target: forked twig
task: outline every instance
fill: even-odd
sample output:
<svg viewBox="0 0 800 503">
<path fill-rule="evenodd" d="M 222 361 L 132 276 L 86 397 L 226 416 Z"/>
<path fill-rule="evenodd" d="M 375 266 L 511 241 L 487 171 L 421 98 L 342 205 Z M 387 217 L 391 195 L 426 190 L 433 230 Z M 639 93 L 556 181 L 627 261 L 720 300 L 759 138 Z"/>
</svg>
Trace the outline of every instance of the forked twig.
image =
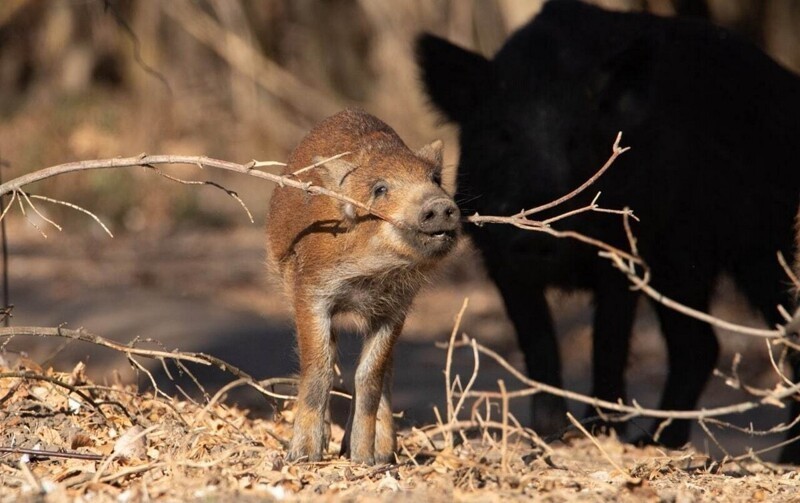
<svg viewBox="0 0 800 503">
<path fill-rule="evenodd" d="M 50 203 L 62 205 L 83 213 L 94 219 L 97 224 L 113 239 L 113 235 L 106 225 L 102 222 L 100 218 L 90 211 L 75 204 L 69 202 L 34 194 L 28 194 L 31 198 L 43 200 Z"/>
<path fill-rule="evenodd" d="M 20 191 L 20 192 L 28 204 L 35 213 L 46 222 L 50 224 L 59 231 L 62 231 L 62 227 L 41 213 L 31 200 L 28 193 L 24 191 Z"/>
<path fill-rule="evenodd" d="M 572 199 L 594 183 L 609 169 L 620 155 L 630 149 L 630 147 L 620 147 L 619 144 L 623 133 L 619 131 L 612 147 L 612 153 L 604 165 L 591 177 L 580 186 L 569 193 L 553 201 L 521 212 L 520 215 L 524 217 L 550 209 L 559 205 L 568 200 Z"/>
<path fill-rule="evenodd" d="M 159 175 L 169 180 L 186 185 L 207 185 L 221 190 L 238 202 L 246 214 L 251 223 L 255 222 L 251 212 L 247 206 L 236 191 L 231 190 L 216 182 L 208 180 L 203 181 L 193 180 L 185 180 L 163 172 L 154 166 L 149 166 L 149 168 Z"/>
</svg>

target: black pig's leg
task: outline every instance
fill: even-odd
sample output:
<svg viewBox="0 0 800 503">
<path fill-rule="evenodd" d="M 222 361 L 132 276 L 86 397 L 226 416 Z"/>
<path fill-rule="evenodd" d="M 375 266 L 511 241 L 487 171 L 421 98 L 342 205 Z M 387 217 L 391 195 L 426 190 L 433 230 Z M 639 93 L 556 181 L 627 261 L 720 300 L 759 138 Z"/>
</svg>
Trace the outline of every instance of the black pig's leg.
<svg viewBox="0 0 800 503">
<path fill-rule="evenodd" d="M 742 267 L 736 268 L 733 273 L 737 282 L 753 305 L 760 310 L 768 326 L 772 328 L 784 322 L 776 306 L 782 305 L 792 312 L 797 302 L 787 285 L 786 275 L 773 253 L 763 252 L 756 258 L 742 261 Z M 800 464 L 800 439 L 785 446 L 781 452 L 780 461 L 784 463 Z M 800 352 L 790 348 L 787 360 L 792 370 L 791 376 L 795 382 L 800 381 Z M 791 421 L 800 416 L 800 401 L 793 399 L 790 403 L 790 414 L 787 420 Z M 800 421 L 791 427 L 786 434 L 787 440 L 800 437 Z M 783 253 L 785 257 L 791 256 L 791 245 L 787 244 L 783 248 Z M 795 334 L 794 343 L 800 342 Z"/>
<path fill-rule="evenodd" d="M 712 327 L 706 323 L 692 318 L 659 304 L 656 308 L 667 347 L 668 355 L 668 375 L 661 401 L 660 408 L 664 410 L 690 410 L 694 408 L 716 364 L 719 352 L 719 345 Z M 675 420 L 663 430 L 658 441 L 669 447 L 678 447 L 689 441 L 692 422 L 684 420 Z M 661 290 L 665 295 L 682 300 L 694 308 L 708 312 L 710 294 L 699 289 L 694 292 L 696 302 L 689 302 L 668 290 Z M 711 281 L 694 285 L 705 284 L 710 285 Z"/>
<path fill-rule="evenodd" d="M 780 462 L 800 465 L 800 421 L 792 426 L 787 433 L 787 439 L 796 439 L 784 447 L 780 456 Z M 800 352 L 791 349 L 788 360 L 792 370 L 794 383 L 800 382 Z M 788 420 L 793 421 L 800 416 L 800 401 L 795 397 L 791 400 L 790 413 Z M 797 344 L 800 334 L 793 335 L 793 341 Z"/>
<path fill-rule="evenodd" d="M 617 272 L 609 268 L 609 273 L 616 275 L 598 283 L 606 286 L 595 293 L 595 306 L 593 344 L 593 396 L 608 401 L 615 402 L 619 399 L 626 400 L 625 371 L 629 354 L 631 331 L 635 317 L 638 295 L 630 291 L 624 277 Z M 587 410 L 586 416 L 596 415 L 596 410 L 590 406 Z M 613 426 L 621 431 L 623 423 L 617 423 Z"/>
<path fill-rule="evenodd" d="M 531 379 L 551 385 L 561 387 L 561 368 L 559 351 L 551 316 L 542 286 L 532 285 L 510 271 L 506 263 L 496 267 L 489 266 L 490 272 L 502 295 L 508 315 L 515 328 L 520 348 L 524 356 L 528 375 Z M 566 414 L 566 403 L 563 398 L 541 393 L 534 396 L 532 402 L 532 428 L 542 435 L 548 435 L 559 431 L 567 425 Z"/>
</svg>

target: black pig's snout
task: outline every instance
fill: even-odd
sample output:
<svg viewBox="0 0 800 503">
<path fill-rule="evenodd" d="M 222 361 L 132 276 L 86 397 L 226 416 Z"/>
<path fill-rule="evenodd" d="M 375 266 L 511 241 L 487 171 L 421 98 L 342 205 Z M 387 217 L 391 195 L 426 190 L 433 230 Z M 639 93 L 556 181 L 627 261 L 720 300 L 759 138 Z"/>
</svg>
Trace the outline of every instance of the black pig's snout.
<svg viewBox="0 0 800 503">
<path fill-rule="evenodd" d="M 457 230 L 460 218 L 460 213 L 458 208 L 453 201 L 447 198 L 437 198 L 426 201 L 423 205 L 420 211 L 418 224 L 421 231 L 428 234 L 448 233 Z"/>
</svg>

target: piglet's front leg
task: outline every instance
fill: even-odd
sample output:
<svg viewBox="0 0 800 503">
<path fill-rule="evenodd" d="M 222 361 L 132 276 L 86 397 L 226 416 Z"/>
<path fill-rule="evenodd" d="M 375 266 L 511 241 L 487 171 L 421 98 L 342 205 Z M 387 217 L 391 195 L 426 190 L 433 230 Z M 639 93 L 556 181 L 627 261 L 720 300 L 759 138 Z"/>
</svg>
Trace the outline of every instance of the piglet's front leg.
<svg viewBox="0 0 800 503">
<path fill-rule="evenodd" d="M 342 450 L 344 454 L 348 454 L 352 461 L 366 464 L 387 463 L 393 461 L 396 444 L 394 425 L 391 409 L 391 371 L 393 346 L 402 329 L 402 322 L 383 321 L 376 325 L 373 331 L 365 340 L 355 377 L 355 391 Z"/>
<path fill-rule="evenodd" d="M 328 436 L 326 432 L 325 415 L 328 408 L 330 392 L 333 387 L 335 355 L 335 338 L 331 329 L 331 321 L 329 312 L 320 306 L 299 299 L 295 307 L 296 315 L 298 347 L 300 363 L 300 379 L 292 438 L 287 460 L 292 461 L 320 461 L 325 450 Z"/>
</svg>

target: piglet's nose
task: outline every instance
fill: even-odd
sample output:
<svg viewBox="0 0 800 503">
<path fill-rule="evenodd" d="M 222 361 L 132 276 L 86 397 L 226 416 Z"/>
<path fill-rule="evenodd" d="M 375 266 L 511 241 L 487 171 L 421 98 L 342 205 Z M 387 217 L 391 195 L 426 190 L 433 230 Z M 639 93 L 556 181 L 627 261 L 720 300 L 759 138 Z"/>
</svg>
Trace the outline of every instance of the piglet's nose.
<svg viewBox="0 0 800 503">
<path fill-rule="evenodd" d="M 460 213 L 458 208 L 453 201 L 447 198 L 438 198 L 429 200 L 423 204 L 419 214 L 419 226 L 422 231 L 426 233 L 432 233 L 452 231 L 457 229 L 460 217 Z"/>
</svg>

